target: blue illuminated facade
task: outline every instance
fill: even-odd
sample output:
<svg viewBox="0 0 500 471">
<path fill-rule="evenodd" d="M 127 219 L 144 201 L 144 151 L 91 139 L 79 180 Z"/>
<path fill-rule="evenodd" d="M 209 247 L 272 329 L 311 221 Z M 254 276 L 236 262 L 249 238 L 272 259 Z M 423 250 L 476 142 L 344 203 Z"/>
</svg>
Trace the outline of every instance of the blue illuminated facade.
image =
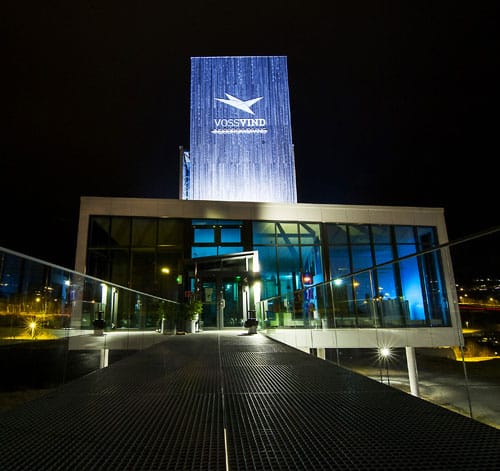
<svg viewBox="0 0 500 471">
<path fill-rule="evenodd" d="M 285 56 L 258 56 L 254 57 L 191 57 L 191 119 L 189 159 L 184 153 L 182 164 L 183 175 L 181 193 L 181 199 L 228 201 L 249 201 L 297 203 L 295 169 L 290 116 L 287 61 Z"/>
<path fill-rule="evenodd" d="M 206 328 L 240 325 L 258 300 L 270 300 L 262 314 L 269 328 L 305 328 L 315 326 L 322 320 L 330 327 L 345 328 L 406 327 L 450 327 L 452 323 L 448 300 L 448 290 L 441 252 L 438 248 L 438 228 L 428 225 L 377 223 L 342 223 L 310 220 L 232 219 L 214 203 L 198 207 L 183 208 L 187 201 L 171 202 L 170 210 L 179 213 L 176 217 L 149 216 L 91 215 L 89 221 L 86 263 L 88 274 L 145 292 L 182 301 L 183 293 L 198 291 L 205 305 L 204 322 Z M 217 317 L 218 295 L 226 301 L 225 317 Z M 165 265 L 176 271 L 169 280 L 159 269 Z M 257 279 L 260 295 L 246 294 Z M 306 216 L 310 211 L 297 205 L 297 216 Z M 200 217 L 203 213 L 209 216 L 217 211 L 223 218 Z M 175 281 L 178 277 L 184 281 L 181 287 Z M 199 217 L 188 216 L 193 209 Z M 308 309 L 312 304 L 314 308 L 309 316 Z"/>
</svg>

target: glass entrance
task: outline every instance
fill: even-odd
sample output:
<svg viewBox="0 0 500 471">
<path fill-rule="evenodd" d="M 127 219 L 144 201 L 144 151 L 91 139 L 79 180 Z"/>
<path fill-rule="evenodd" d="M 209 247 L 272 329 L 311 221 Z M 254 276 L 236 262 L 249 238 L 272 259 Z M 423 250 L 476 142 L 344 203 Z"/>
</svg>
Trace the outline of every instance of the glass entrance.
<svg viewBox="0 0 500 471">
<path fill-rule="evenodd" d="M 243 320 L 243 312 L 240 293 L 241 288 L 239 285 L 238 281 L 232 280 L 222 280 L 221 287 L 222 304 L 221 309 L 222 327 L 241 327 Z"/>
<path fill-rule="evenodd" d="M 244 294 L 242 285 L 239 276 L 228 278 L 217 277 L 214 279 L 206 279 L 201 281 L 201 297 L 203 304 L 203 312 L 201 317 L 203 329 L 221 329 L 229 327 L 241 327 L 243 324 L 243 316 L 245 311 L 243 301 L 248 298 Z"/>
<path fill-rule="evenodd" d="M 254 299 L 254 294 L 251 288 L 255 280 L 254 266 L 258 266 L 258 252 L 252 251 L 209 257 L 197 258 L 192 260 L 192 268 L 188 274 L 190 281 L 190 290 L 200 298 L 203 304 L 203 310 L 200 320 L 200 329 L 242 328 L 249 311 L 258 299 Z"/>
<path fill-rule="evenodd" d="M 218 323 L 217 321 L 218 317 L 217 306 L 217 286 L 215 280 L 203 280 L 200 284 L 200 295 L 203 305 L 203 310 L 200 319 L 201 322 L 200 327 L 201 329 L 212 328 L 212 329 L 217 328 Z"/>
</svg>

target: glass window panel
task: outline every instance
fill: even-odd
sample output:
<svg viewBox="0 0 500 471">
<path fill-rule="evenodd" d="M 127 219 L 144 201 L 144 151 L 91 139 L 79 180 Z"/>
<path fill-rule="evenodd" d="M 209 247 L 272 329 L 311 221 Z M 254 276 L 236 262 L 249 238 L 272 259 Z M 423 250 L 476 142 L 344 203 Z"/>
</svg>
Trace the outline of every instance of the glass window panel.
<svg viewBox="0 0 500 471">
<path fill-rule="evenodd" d="M 277 277 L 275 273 L 266 272 L 266 273 L 261 274 L 261 295 L 263 299 L 270 298 L 274 297 L 278 295 L 278 288 Z"/>
<path fill-rule="evenodd" d="M 159 219 L 158 224 L 158 245 L 183 245 L 184 228 L 184 224 L 182 220 L 168 219 Z"/>
<path fill-rule="evenodd" d="M 293 246 L 289 247 L 278 247 L 278 256 L 279 272 L 282 273 L 301 273 L 300 258 L 298 247 Z"/>
<path fill-rule="evenodd" d="M 209 247 L 205 247 L 193 246 L 191 250 L 191 257 L 194 258 L 213 256 L 217 255 L 217 247 L 213 246 Z"/>
<path fill-rule="evenodd" d="M 400 262 L 400 272 L 402 291 L 402 295 L 408 301 L 409 315 L 411 321 L 425 321 L 425 315 L 424 304 L 420 280 L 420 275 L 416 258 L 412 258 Z"/>
<path fill-rule="evenodd" d="M 9 296 L 22 291 L 20 285 L 21 281 L 23 278 L 23 263 L 21 258 L 13 255 L 2 253 L 2 269 L 0 272 L 0 294 Z"/>
<path fill-rule="evenodd" d="M 291 275 L 284 274 L 280 274 L 279 278 L 280 290 L 280 294 L 284 300 L 291 296 L 293 300 L 293 293 L 294 289 L 295 281 Z M 288 302 L 287 300 L 287 304 L 288 306 Z"/>
<path fill-rule="evenodd" d="M 132 222 L 132 247 L 152 247 L 156 245 L 157 225 L 157 220 L 152 218 L 134 218 Z"/>
<path fill-rule="evenodd" d="M 194 242 L 197 243 L 215 243 L 215 231 L 214 229 L 210 227 L 211 228 L 195 228 L 194 233 Z"/>
<path fill-rule="evenodd" d="M 416 252 L 416 248 L 415 244 L 409 244 L 405 245 L 403 244 L 397 246 L 398 258 L 417 253 Z"/>
<path fill-rule="evenodd" d="M 348 246 L 334 246 L 329 249 L 330 268 L 331 270 L 330 277 L 334 279 L 345 276 L 351 273 L 352 271 L 350 266 L 350 262 Z"/>
<path fill-rule="evenodd" d="M 352 281 L 352 285 L 354 290 L 357 322 L 357 327 L 371 327 L 375 325 L 375 315 L 373 299 L 374 295 L 374 291 L 371 282 L 370 273 L 365 272 L 355 276 Z"/>
<path fill-rule="evenodd" d="M 355 298 L 358 302 L 358 306 L 364 306 L 363 313 L 369 315 L 369 310 L 368 306 L 365 306 L 366 302 L 375 296 L 375 292 L 372 285 L 370 274 L 369 272 L 364 272 L 354 276 L 351 280 Z"/>
<path fill-rule="evenodd" d="M 130 247 L 130 241 L 131 218 L 125 217 L 111 217 L 111 246 L 116 247 Z"/>
<path fill-rule="evenodd" d="M 153 292 L 155 285 L 154 275 L 155 259 L 155 251 L 152 247 L 147 249 L 133 249 L 131 253 L 131 287 L 136 290 L 148 293 Z"/>
<path fill-rule="evenodd" d="M 277 254 L 276 247 L 272 246 L 273 247 L 254 247 L 254 250 L 258 250 L 259 257 L 260 273 L 271 272 L 275 274 L 277 273 Z"/>
<path fill-rule="evenodd" d="M 394 265 L 389 265 L 376 270 L 376 278 L 378 282 L 378 286 L 376 288 L 377 292 L 376 294 L 379 298 L 386 299 L 394 299 L 398 297 L 397 293 L 397 289 L 395 281 Z"/>
<path fill-rule="evenodd" d="M 320 236 L 320 224 L 302 223 L 299 225 L 300 231 L 300 243 L 303 245 L 316 244 L 320 244 L 321 241 Z"/>
<path fill-rule="evenodd" d="M 252 226 L 253 238 L 253 244 L 275 245 L 276 242 L 275 237 L 275 224 L 272 222 L 253 222 Z"/>
<path fill-rule="evenodd" d="M 102 217 L 96 216 L 90 218 L 89 242 L 88 243 L 89 248 L 92 247 L 108 247 L 109 241 L 109 236 L 110 218 L 106 216 Z"/>
<path fill-rule="evenodd" d="M 318 246 L 301 246 L 301 256 L 303 268 L 302 272 L 306 272 L 310 273 L 313 278 L 313 284 L 322 283 L 320 282 L 324 281 L 323 274 L 323 268 L 321 256 L 321 248 Z"/>
<path fill-rule="evenodd" d="M 372 267 L 374 265 L 371 252 L 371 245 L 351 245 L 352 254 L 352 258 L 353 270 L 354 272 L 368 268 Z"/>
<path fill-rule="evenodd" d="M 434 251 L 419 257 L 423 282 L 425 286 L 424 295 L 426 300 L 426 304 L 431 321 L 431 325 L 450 325 L 450 321 L 448 305 L 446 293 L 446 288 L 442 271 L 442 265 L 440 251 Z"/>
<path fill-rule="evenodd" d="M 175 277 L 178 276 L 179 260 L 183 257 L 174 251 L 160 250 L 157 254 L 157 276 L 162 276 L 165 272 L 165 268 L 169 274 Z"/>
<path fill-rule="evenodd" d="M 401 298 L 384 299 L 386 298 L 376 301 L 375 305 L 381 321 L 381 325 L 384 327 L 406 327 L 408 324 L 408 318 L 407 314 L 409 311 L 407 301 Z"/>
<path fill-rule="evenodd" d="M 350 239 L 351 244 L 366 244 L 370 243 L 369 229 L 369 225 L 349 225 L 348 227 Z"/>
<path fill-rule="evenodd" d="M 431 248 L 437 246 L 437 241 L 436 243 L 437 238 L 435 232 L 435 228 L 431 227 L 418 227 L 417 230 L 419 245 L 419 250 L 423 250 Z"/>
<path fill-rule="evenodd" d="M 278 295 L 277 254 L 276 247 L 258 247 L 260 268 L 261 286 L 261 295 L 262 299 L 272 297 Z"/>
<path fill-rule="evenodd" d="M 158 282 L 158 295 L 168 299 L 177 299 L 179 291 L 179 287 L 177 280 L 178 275 L 182 274 L 181 267 L 182 254 L 171 250 L 160 250 L 157 254 L 157 265 L 156 278 Z"/>
<path fill-rule="evenodd" d="M 392 246 L 388 245 L 374 245 L 376 264 L 381 264 L 387 262 L 388 262 L 394 259 L 392 248 Z"/>
<path fill-rule="evenodd" d="M 241 229 L 239 228 L 221 228 L 221 243 L 241 243 Z"/>
<path fill-rule="evenodd" d="M 377 296 L 374 302 L 374 307 L 379 317 L 382 326 L 388 327 L 393 326 L 405 326 L 406 322 L 405 315 L 407 311 L 401 303 L 402 301 L 398 295 L 396 282 L 395 265 L 389 265 L 376 271 L 375 275 L 378 285 L 376 286 Z"/>
<path fill-rule="evenodd" d="M 347 226 L 339 224 L 327 224 L 326 226 L 328 238 L 328 244 L 347 244 Z"/>
<path fill-rule="evenodd" d="M 109 272 L 109 264 L 108 249 L 88 249 L 87 266 L 87 274 L 91 276 L 105 280 L 110 279 Z"/>
<path fill-rule="evenodd" d="M 242 252 L 243 250 L 241 246 L 219 246 L 218 249 L 218 254 L 221 255 L 229 254 L 234 253 Z"/>
<path fill-rule="evenodd" d="M 371 225 L 373 240 L 375 244 L 391 244 L 391 235 L 390 226 L 384 225 Z"/>
<path fill-rule="evenodd" d="M 129 266 L 130 262 L 129 255 L 129 250 L 119 249 L 115 249 L 110 252 L 111 262 L 111 281 L 114 283 L 119 284 L 123 286 L 129 286 Z"/>
<path fill-rule="evenodd" d="M 299 241 L 298 226 L 296 223 L 276 223 L 277 231 L 277 245 L 299 245 Z"/>
<path fill-rule="evenodd" d="M 395 232 L 396 242 L 401 244 L 408 243 L 412 244 L 415 243 L 414 231 L 412 226 L 395 226 Z"/>
<path fill-rule="evenodd" d="M 354 313 L 352 297 L 352 279 L 349 277 L 341 280 L 339 278 L 333 285 L 332 290 L 334 314 L 338 326 L 345 327 L 354 327 L 355 323 L 352 317 Z"/>
</svg>

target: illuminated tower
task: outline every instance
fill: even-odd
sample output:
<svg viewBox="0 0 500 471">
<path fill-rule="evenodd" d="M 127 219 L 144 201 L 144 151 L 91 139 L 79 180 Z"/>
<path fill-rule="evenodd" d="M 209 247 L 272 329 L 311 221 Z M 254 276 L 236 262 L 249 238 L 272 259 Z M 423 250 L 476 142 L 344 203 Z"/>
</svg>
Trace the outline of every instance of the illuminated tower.
<svg viewBox="0 0 500 471">
<path fill-rule="evenodd" d="M 238 57 L 191 57 L 191 103 L 190 146 L 189 153 L 183 151 L 181 198 L 196 200 L 277 202 L 297 203 L 295 168 L 292 139 L 288 84 L 287 61 L 285 56 Z"/>
</svg>

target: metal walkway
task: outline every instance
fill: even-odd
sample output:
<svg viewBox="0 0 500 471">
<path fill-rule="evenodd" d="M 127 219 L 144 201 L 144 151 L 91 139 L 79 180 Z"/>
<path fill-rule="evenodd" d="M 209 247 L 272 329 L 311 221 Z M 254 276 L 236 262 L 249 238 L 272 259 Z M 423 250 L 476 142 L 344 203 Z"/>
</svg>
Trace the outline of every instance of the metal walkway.
<svg viewBox="0 0 500 471">
<path fill-rule="evenodd" d="M 165 337 L 165 341 L 70 383 L 45 396 L 3 413 L 0 417 L 0 470 L 17 470 L 282 470 L 500 470 L 500 430 L 488 426 L 269 339 L 261 335 L 242 335 L 234 330 Z"/>
</svg>

